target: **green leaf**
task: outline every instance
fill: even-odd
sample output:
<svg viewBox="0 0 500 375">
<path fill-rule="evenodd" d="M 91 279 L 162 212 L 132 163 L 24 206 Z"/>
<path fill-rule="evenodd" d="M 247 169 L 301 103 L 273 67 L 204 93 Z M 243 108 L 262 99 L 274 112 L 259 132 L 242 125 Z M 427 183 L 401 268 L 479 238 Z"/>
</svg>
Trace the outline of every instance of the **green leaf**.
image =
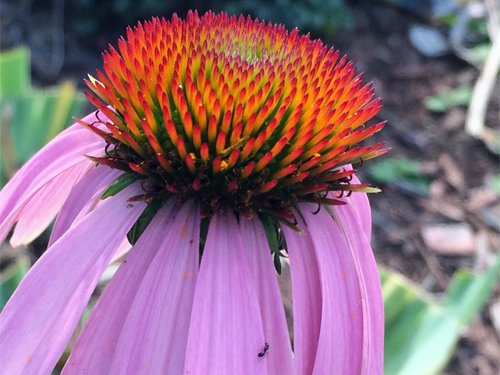
<svg viewBox="0 0 500 375">
<path fill-rule="evenodd" d="M 370 167 L 369 172 L 370 177 L 376 182 L 388 184 L 390 183 L 402 185 L 405 184 L 411 186 L 416 191 L 423 195 L 427 195 L 429 187 L 429 182 L 420 165 L 414 161 L 402 158 L 388 158 L 381 161 L 376 162 Z"/>
<path fill-rule="evenodd" d="M 279 252 L 274 252 L 273 255 L 273 262 L 276 270 L 279 275 L 281 275 L 282 269 L 281 263 L 280 254 Z"/>
<path fill-rule="evenodd" d="M 71 81 L 65 81 L 60 84 L 54 97 L 52 108 L 50 112 L 50 119 L 48 123 L 48 128 L 45 141 L 48 142 L 72 122 L 71 119 L 80 115 L 83 105 L 86 101 L 82 95 L 76 91 L 76 84 Z"/>
<path fill-rule="evenodd" d="M 492 190 L 498 194 L 500 194 L 500 175 L 494 175 L 488 183 Z"/>
<path fill-rule="evenodd" d="M 430 375 L 439 374 L 449 361 L 453 353 L 465 325 L 478 313 L 493 290 L 494 283 L 499 279 L 500 259 L 500 254 L 496 262 L 487 272 L 477 275 L 464 271 L 458 271 L 446 294 L 445 300 L 441 304 L 423 292 L 419 287 L 400 275 L 382 268 L 381 277 L 385 310 L 385 357 L 384 374 L 389 375 Z"/>
<path fill-rule="evenodd" d="M 260 218 L 263 225 L 270 248 L 273 253 L 279 253 L 278 236 L 278 227 L 275 221 L 267 215 L 261 215 Z"/>
<path fill-rule="evenodd" d="M 491 267 L 489 271 L 481 275 L 475 275 L 470 272 L 465 270 L 461 270 L 456 273 L 448 289 L 444 302 L 444 307 L 460 321 L 462 325 L 467 325 L 478 312 L 487 300 L 500 274 L 500 255 L 499 253 L 495 264 Z"/>
<path fill-rule="evenodd" d="M 32 90 L 8 101 L 3 99 L 0 103 L 0 109 L 4 118 L 7 114 L 6 122 L 1 126 L 8 126 L 12 138 L 15 162 L 19 165 L 26 161 L 48 141 L 73 122 L 72 117 L 81 115 L 86 100 L 81 94 L 74 92 L 74 83 L 65 83 L 59 88 L 43 90 Z"/>
<path fill-rule="evenodd" d="M 389 375 L 426 375 L 439 374 L 448 362 L 458 341 L 461 327 L 457 320 L 448 317 L 444 311 L 434 304 L 423 304 L 416 301 L 406 307 L 399 318 L 392 327 L 386 329 L 384 374 Z"/>
<path fill-rule="evenodd" d="M 419 164 L 410 160 L 402 158 L 387 158 L 373 164 L 369 171 L 371 177 L 378 182 L 387 183 L 399 179 L 406 179 L 410 178 L 415 179 L 420 179 L 424 180 L 425 178 Z"/>
<path fill-rule="evenodd" d="M 273 262 L 277 273 L 281 275 L 282 268 L 281 270 L 280 249 L 280 242 L 279 227 L 276 221 L 269 216 L 264 214 L 259 216 L 263 226 L 266 234 L 267 240 L 273 256 Z"/>
<path fill-rule="evenodd" d="M 130 230 L 127 235 L 127 237 L 131 245 L 134 245 L 138 240 L 151 221 L 162 205 L 162 199 L 157 199 L 150 203 L 145 209 L 139 218 L 134 225 Z"/>
<path fill-rule="evenodd" d="M 105 199 L 115 195 L 127 187 L 139 178 L 134 174 L 129 173 L 125 173 L 121 175 L 112 183 L 109 186 L 101 195 L 101 199 Z"/>
<path fill-rule="evenodd" d="M 486 60 L 491 50 L 492 46 L 490 43 L 482 43 L 477 45 L 470 48 L 469 51 L 473 59 L 473 60 L 482 62 Z"/>
<path fill-rule="evenodd" d="M 30 266 L 28 257 L 25 255 L 21 255 L 16 258 L 15 261 L 0 273 L 0 311 L 4 307 L 7 301 L 13 293 L 22 279 L 28 271 Z"/>
<path fill-rule="evenodd" d="M 14 174 L 16 170 L 15 154 L 12 137 L 10 130 L 10 122 L 12 113 L 11 108 L 5 108 L 0 111 L 0 181 L 0 188 L 6 183 L 10 176 Z"/>
<path fill-rule="evenodd" d="M 205 217 L 201 219 L 200 230 L 200 247 L 203 249 L 205 245 L 209 227 L 210 223 L 210 217 Z"/>
<path fill-rule="evenodd" d="M 46 89 L 34 89 L 30 87 L 30 75 L 29 50 L 25 48 L 20 48 L 7 52 L 0 52 L 0 187 L 10 177 L 19 166 L 25 162 L 58 133 L 73 122 L 72 116 L 81 117 L 86 100 L 84 96 L 76 90 L 75 84 L 69 81 L 62 83 L 59 87 Z"/>
<path fill-rule="evenodd" d="M 24 47 L 19 47 L 9 51 L 1 52 L 0 55 L 0 98 L 9 98 L 21 95 L 23 93 L 30 87 L 30 54 L 28 49 Z"/>
<path fill-rule="evenodd" d="M 453 89 L 444 90 L 437 95 L 431 96 L 424 99 L 424 103 L 425 107 L 431 111 L 439 113 L 443 113 L 453 107 L 460 106 L 467 106 L 469 103 L 472 96 L 472 88 L 469 86 L 460 86 L 460 87 Z"/>
</svg>

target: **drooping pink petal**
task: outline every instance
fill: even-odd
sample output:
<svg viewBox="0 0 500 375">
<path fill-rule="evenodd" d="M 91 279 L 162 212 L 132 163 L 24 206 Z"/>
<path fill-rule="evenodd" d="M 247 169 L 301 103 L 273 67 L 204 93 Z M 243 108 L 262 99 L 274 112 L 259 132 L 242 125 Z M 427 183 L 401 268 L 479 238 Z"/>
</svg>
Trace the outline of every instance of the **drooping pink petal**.
<svg viewBox="0 0 500 375">
<path fill-rule="evenodd" d="M 90 374 L 108 374 L 116 349 L 117 343 L 126 320 L 143 279 L 154 258 L 165 239 L 165 232 L 172 225 L 177 213 L 177 208 L 172 199 L 159 211 L 138 241 L 104 291 L 91 314 L 86 326 L 79 338 L 63 370 L 63 374 L 79 373 L 86 372 Z"/>
<path fill-rule="evenodd" d="M 134 299 L 120 335 L 109 373 L 126 374 L 139 374 L 143 373 L 162 374 L 183 374 L 188 331 L 199 263 L 199 241 L 200 223 L 199 208 L 194 203 L 186 203 L 177 215 L 174 222 L 164 227 L 164 240 L 147 270 Z"/>
<path fill-rule="evenodd" d="M 321 285 L 322 303 L 322 312 L 321 327 L 313 374 L 324 374 L 326 369 L 333 374 L 351 375 L 364 374 L 380 374 L 382 370 L 379 366 L 381 360 L 374 358 L 373 346 L 368 347 L 371 340 L 370 334 L 378 332 L 378 327 L 370 326 L 372 319 L 365 300 L 374 296 L 368 296 L 363 273 L 355 252 L 359 250 L 354 248 L 350 238 L 358 236 L 366 238 L 360 224 L 356 229 L 362 232 L 349 232 L 341 230 L 338 223 L 323 209 L 316 214 L 311 213 L 316 209 L 309 205 L 302 205 L 301 210 L 316 254 Z"/>
<path fill-rule="evenodd" d="M 124 238 L 123 240 L 113 255 L 113 256 L 110 261 L 110 263 L 115 263 L 113 262 L 117 261 L 128 253 L 132 247 L 127 238 Z"/>
<path fill-rule="evenodd" d="M 361 235 L 351 235 L 354 233 L 359 233 L 362 226 L 360 223 L 359 213 L 360 207 L 356 207 L 353 202 L 348 202 L 348 205 L 336 207 L 334 212 L 341 229 L 348 240 L 348 245 L 356 266 L 356 274 L 360 282 L 364 318 L 363 322 L 364 346 L 364 361 L 363 368 L 374 374 L 382 373 L 383 365 L 384 337 L 384 309 L 381 284 L 374 255 L 368 237 Z"/>
<path fill-rule="evenodd" d="M 319 274 L 318 263 L 309 233 L 301 221 L 302 232 L 297 232 L 285 226 L 282 227 L 287 246 L 290 263 L 290 269 L 292 289 L 293 316 L 295 367 L 295 375 L 307 375 L 312 373 L 314 365 L 320 332 L 320 328 L 322 316 L 322 303 L 321 284 Z"/>
<path fill-rule="evenodd" d="M 91 210 L 106 187 L 110 185 L 121 173 L 119 170 L 112 169 L 106 166 L 100 165 L 89 170 L 72 189 L 64 203 L 56 220 L 50 236 L 49 247 L 63 234 L 66 232 L 80 214 L 85 214 Z"/>
<path fill-rule="evenodd" d="M 243 242 L 245 245 L 245 255 L 247 260 L 256 285 L 260 308 L 263 320 L 265 341 L 268 343 L 272 352 L 272 359 L 266 362 L 269 374 L 293 374 L 293 357 L 284 308 L 268 242 L 262 223 L 258 219 L 248 220 L 244 218 L 240 218 L 240 229 Z"/>
<path fill-rule="evenodd" d="M 371 238 L 372 225 L 372 221 L 371 208 L 367 193 L 361 192 L 355 192 L 348 197 L 340 198 L 345 202 L 353 202 L 352 206 L 355 208 L 360 219 L 360 222 L 366 234 L 369 242 Z M 361 183 L 358 177 L 353 173 L 351 183 L 354 184 L 359 184 Z M 352 165 L 347 165 L 343 167 L 347 170 L 353 170 Z M 333 192 L 328 195 L 332 198 L 335 198 L 336 193 Z"/>
<path fill-rule="evenodd" d="M 83 155 L 96 155 L 101 154 L 105 144 L 103 140 L 79 125 L 74 124 L 56 137 L 29 160 L 15 175 L 0 192 L 0 242 L 4 239 L 11 227 L 18 218 L 18 214 L 38 191 L 57 176 L 75 165 L 85 160 Z M 88 122 L 95 121 L 95 113 L 84 118 Z"/>
<path fill-rule="evenodd" d="M 2 371 L 8 374 L 42 374 L 50 372 L 62 353 L 101 275 L 117 246 L 143 210 L 145 204 L 141 202 L 129 203 L 126 199 L 140 192 L 140 186 L 133 185 L 106 201 L 98 208 L 76 225 L 69 230 L 42 255 L 22 281 L 0 315 L 0 360 Z"/>
<path fill-rule="evenodd" d="M 28 244 L 38 237 L 48 226 L 57 214 L 75 184 L 88 169 L 91 163 L 85 160 L 68 169 L 56 177 L 44 186 L 27 202 L 18 215 L 18 220 L 12 236 L 10 240 L 11 245 L 15 247 Z"/>
<path fill-rule="evenodd" d="M 32 184 L 38 180 L 44 180 L 48 181 L 58 174 L 63 170 L 81 160 L 80 156 L 88 151 L 86 150 L 94 150 L 97 143 L 102 146 L 104 141 L 93 133 L 88 131 L 78 124 L 73 124 L 57 136 L 39 151 L 27 162 L 23 166 L 9 182 L 5 185 L 0 196 L 0 221 L 3 220 L 5 213 L 11 210 L 13 206 L 17 201 Z M 95 114 L 90 114 L 83 120 L 90 122 L 95 120 Z"/>
<path fill-rule="evenodd" d="M 262 357 L 258 357 L 265 344 L 263 326 L 255 283 L 243 253 L 245 251 L 238 225 L 233 213 L 212 215 L 205 246 L 194 297 L 186 354 L 185 373 L 194 375 L 203 374 L 267 374 L 266 361 L 273 361 L 273 347 L 269 347 L 269 352 Z"/>
<path fill-rule="evenodd" d="M 361 374 L 362 350 L 363 345 L 362 324 L 363 320 L 360 289 L 355 272 L 355 267 L 345 238 L 332 218 L 323 209 L 316 215 L 312 215 L 314 208 L 309 205 L 301 205 L 301 212 L 306 223 L 317 259 L 321 285 L 322 303 L 322 318 L 314 369 L 313 373 L 318 374 L 324 373 L 325 369 L 330 369 L 332 374 L 353 375 Z"/>
<path fill-rule="evenodd" d="M 362 227 L 366 234 L 368 241 L 371 241 L 372 221 L 371 208 L 367 194 L 363 192 L 355 192 L 349 197 L 344 200 L 348 201 L 352 201 L 352 205 L 355 209 L 359 217 L 359 221 Z M 360 182 L 356 175 L 352 175 L 352 183 L 356 184 L 360 184 Z"/>
</svg>

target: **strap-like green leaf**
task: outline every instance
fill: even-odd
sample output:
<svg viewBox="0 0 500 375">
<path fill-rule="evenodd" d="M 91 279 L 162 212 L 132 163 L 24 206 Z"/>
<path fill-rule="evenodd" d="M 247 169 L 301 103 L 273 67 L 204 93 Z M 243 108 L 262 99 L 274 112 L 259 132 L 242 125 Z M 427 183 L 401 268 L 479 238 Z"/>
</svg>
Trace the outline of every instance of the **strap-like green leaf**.
<svg viewBox="0 0 500 375">
<path fill-rule="evenodd" d="M 139 178 L 135 175 L 130 173 L 125 173 L 121 175 L 120 175 L 101 195 L 101 199 L 105 199 L 115 195 L 137 180 Z"/>
</svg>

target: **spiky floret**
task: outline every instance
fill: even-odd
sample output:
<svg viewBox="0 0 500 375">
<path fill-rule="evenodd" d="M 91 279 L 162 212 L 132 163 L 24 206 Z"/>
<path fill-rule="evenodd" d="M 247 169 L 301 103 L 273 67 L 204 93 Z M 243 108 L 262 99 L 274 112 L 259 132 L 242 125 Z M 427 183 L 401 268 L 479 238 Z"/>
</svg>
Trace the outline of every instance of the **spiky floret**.
<svg viewBox="0 0 500 375">
<path fill-rule="evenodd" d="M 127 29 L 126 36 L 118 41 L 118 50 L 111 46 L 103 55 L 105 68 L 85 82 L 94 93 L 87 93 L 88 98 L 107 118 L 100 124 L 82 124 L 103 137 L 109 145 L 103 157 L 93 159 L 143 179 L 144 199 L 167 197 L 175 194 L 184 199 L 196 197 L 207 216 L 225 206 L 246 215 L 269 213 L 281 219 L 291 219 L 291 208 L 300 201 L 334 204 L 339 202 L 326 194 L 331 191 L 354 191 L 367 187 L 349 183 L 353 170 L 341 170 L 343 166 L 378 156 L 386 151 L 381 143 L 362 148 L 356 145 L 381 129 L 384 123 L 366 127 L 365 123 L 380 110 L 381 100 L 373 98 L 372 84 L 362 85 L 362 75 L 356 75 L 354 65 L 338 52 L 307 36 L 299 36 L 297 29 L 289 33 L 283 27 L 248 18 L 209 13 L 200 16 L 191 11 L 183 21 L 174 15 L 170 21 L 156 18 Z"/>
</svg>

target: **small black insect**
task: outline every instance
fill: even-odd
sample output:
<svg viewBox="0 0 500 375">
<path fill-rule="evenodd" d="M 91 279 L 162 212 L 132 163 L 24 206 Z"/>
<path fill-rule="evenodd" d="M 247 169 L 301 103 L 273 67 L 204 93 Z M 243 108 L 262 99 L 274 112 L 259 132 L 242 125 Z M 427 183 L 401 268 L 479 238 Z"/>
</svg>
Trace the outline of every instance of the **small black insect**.
<svg viewBox="0 0 500 375">
<path fill-rule="evenodd" d="M 260 357 L 260 358 L 265 356 L 269 349 L 269 345 L 267 342 L 264 344 L 264 348 L 259 354 L 258 352 L 258 357 Z"/>
</svg>

